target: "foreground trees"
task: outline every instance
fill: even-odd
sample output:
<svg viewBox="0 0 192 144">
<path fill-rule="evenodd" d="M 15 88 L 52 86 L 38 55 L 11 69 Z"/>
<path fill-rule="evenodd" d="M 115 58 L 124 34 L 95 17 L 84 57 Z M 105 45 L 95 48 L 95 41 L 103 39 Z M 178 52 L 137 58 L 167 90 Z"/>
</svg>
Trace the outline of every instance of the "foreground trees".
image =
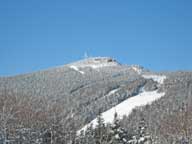
<svg viewBox="0 0 192 144">
<path fill-rule="evenodd" d="M 167 141 L 171 141 L 176 142 L 182 144 L 190 144 L 192 141 L 192 106 L 187 103 L 182 103 L 178 111 L 176 111 L 172 112 L 167 115 L 166 116 L 164 120 L 162 120 L 162 126 L 160 130 L 161 134 Z"/>
<path fill-rule="evenodd" d="M 69 120 L 71 124 L 73 120 L 70 120 L 70 117 L 66 118 L 66 113 L 64 113 L 62 106 L 58 104 L 49 102 L 46 98 L 43 97 L 39 98 L 23 96 L 18 97 L 12 94 L 4 94 L 0 95 L 0 144 L 44 144 L 44 143 L 48 144 L 65 143 L 66 140 L 71 139 L 70 137 L 76 134 L 69 130 L 72 126 L 66 124 Z M 74 131 L 76 132 L 76 130 L 73 126 Z"/>
<path fill-rule="evenodd" d="M 160 124 L 157 134 L 152 132 L 154 131 L 150 129 L 152 125 L 151 121 L 147 121 L 146 117 L 138 116 L 136 120 L 136 124 L 134 125 L 134 129 L 130 129 L 124 126 L 130 124 L 127 122 L 122 125 L 122 121 L 118 117 L 118 113 L 115 113 L 113 123 L 109 124 L 105 124 L 104 120 L 100 112 L 97 118 L 97 125 L 93 127 L 91 124 L 86 131 L 82 132 L 78 135 L 75 133 L 78 131 L 78 127 L 76 125 L 79 121 L 75 116 L 72 111 L 64 110 L 63 105 L 56 100 L 49 100 L 45 97 L 40 97 L 16 96 L 11 93 L 6 93 L 1 95 L 0 96 L 0 144 L 161 144 L 159 143 L 168 144 L 188 144 L 192 143 L 192 106 L 186 102 L 183 102 L 181 106 L 173 112 L 168 109 L 166 115 L 163 115 L 163 118 L 156 123 Z"/>
<path fill-rule="evenodd" d="M 109 144 L 118 144 L 116 143 L 121 144 L 127 144 L 128 142 L 128 135 L 127 131 L 123 128 L 121 127 L 119 117 L 118 119 L 118 115 L 119 114 L 115 113 L 114 118 L 114 120 L 111 126 L 110 127 L 109 140 Z"/>
<path fill-rule="evenodd" d="M 120 122 L 117 116 L 117 112 L 114 117 L 114 122 L 111 124 L 104 124 L 104 121 L 101 115 L 98 116 L 97 120 L 97 124 L 95 128 L 93 129 L 92 125 L 89 127 L 88 127 L 86 131 L 81 133 L 80 136 L 81 141 L 82 139 L 82 134 L 84 134 L 86 135 L 83 135 L 84 143 L 85 144 L 89 144 L 91 137 L 91 144 L 128 144 L 128 135 L 126 131 L 120 126 Z M 83 144 L 82 142 L 81 144 Z M 86 142 L 88 143 L 85 143 Z"/>
</svg>

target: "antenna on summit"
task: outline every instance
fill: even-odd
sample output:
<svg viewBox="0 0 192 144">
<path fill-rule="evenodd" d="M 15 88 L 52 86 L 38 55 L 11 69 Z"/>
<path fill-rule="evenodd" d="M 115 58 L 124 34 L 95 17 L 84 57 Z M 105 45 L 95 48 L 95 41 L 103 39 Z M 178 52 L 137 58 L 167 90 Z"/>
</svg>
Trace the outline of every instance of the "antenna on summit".
<svg viewBox="0 0 192 144">
<path fill-rule="evenodd" d="M 84 53 L 84 59 L 87 59 L 89 57 L 87 51 Z"/>
</svg>

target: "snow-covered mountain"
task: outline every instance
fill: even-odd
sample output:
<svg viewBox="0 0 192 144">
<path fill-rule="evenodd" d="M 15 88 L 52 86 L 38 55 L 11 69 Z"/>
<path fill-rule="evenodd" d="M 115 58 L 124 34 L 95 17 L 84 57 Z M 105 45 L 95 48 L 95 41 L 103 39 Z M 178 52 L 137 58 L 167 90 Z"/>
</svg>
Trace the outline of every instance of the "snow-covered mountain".
<svg viewBox="0 0 192 144">
<path fill-rule="evenodd" d="M 122 122 L 128 130 L 136 128 L 139 119 L 144 118 L 150 125 L 150 132 L 155 133 L 160 137 L 162 136 L 162 131 L 157 132 L 157 129 L 165 125 L 164 120 L 165 118 L 169 119 L 169 114 L 172 114 L 185 104 L 191 101 L 192 79 L 192 72 L 154 72 L 137 65 L 124 65 L 109 57 L 95 57 L 85 59 L 65 65 L 28 74 L 0 78 L 0 96 L 1 100 L 0 105 L 0 116 L 6 112 L 11 117 L 6 117 L 6 125 L 10 126 L 10 130 L 12 126 L 23 129 L 24 128 L 32 128 L 31 124 L 34 123 L 33 126 L 34 130 L 41 129 L 53 128 L 51 125 L 58 126 L 56 132 L 61 128 L 68 131 L 73 128 L 75 132 L 84 129 L 84 130 L 91 125 L 95 126 L 97 122 L 97 116 L 101 113 L 106 124 L 107 123 L 113 123 L 114 114 L 117 112 Z M 0 129 L 5 128 L 5 123 L 0 123 Z"/>
</svg>

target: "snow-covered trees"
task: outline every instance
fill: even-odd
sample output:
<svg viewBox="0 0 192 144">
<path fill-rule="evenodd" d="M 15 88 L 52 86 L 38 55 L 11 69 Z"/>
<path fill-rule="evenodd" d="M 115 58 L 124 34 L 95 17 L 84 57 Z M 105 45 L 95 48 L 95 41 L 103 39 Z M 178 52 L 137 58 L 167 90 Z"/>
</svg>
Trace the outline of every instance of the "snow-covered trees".
<svg viewBox="0 0 192 144">
<path fill-rule="evenodd" d="M 38 98 L 23 96 L 17 96 L 11 93 L 3 93 L 0 97 L 0 144 L 15 144 L 19 143 L 23 144 L 53 144 L 58 143 L 58 144 L 67 142 L 65 141 L 74 139 L 74 134 L 75 136 L 76 130 L 73 124 L 73 119 L 67 119 L 63 110 L 62 105 L 58 104 L 48 103 L 48 100 L 43 98 Z M 66 120 L 70 120 L 70 125 L 66 125 Z"/>
<path fill-rule="evenodd" d="M 167 114 L 162 122 L 162 125 L 160 131 L 161 131 L 161 135 L 167 140 L 165 141 L 169 141 L 176 142 L 182 144 L 190 144 L 192 141 L 192 105 L 188 105 L 188 103 L 186 103 L 182 102 L 182 103 L 178 110 L 175 111 L 171 113 Z"/>
<path fill-rule="evenodd" d="M 115 113 L 114 118 L 114 120 L 111 126 L 110 127 L 109 140 L 109 144 L 127 144 L 128 140 L 128 136 L 126 131 L 125 130 L 125 129 L 120 126 L 120 121 L 118 117 L 118 115 L 119 114 Z"/>
<path fill-rule="evenodd" d="M 105 134 L 104 136 L 105 132 L 105 127 L 106 129 L 105 125 L 104 120 L 102 117 L 101 112 L 99 112 L 99 114 L 97 118 L 97 124 L 95 130 L 95 136 L 96 142 L 97 144 L 101 144 L 102 142 L 103 140 L 104 142 Z"/>
<path fill-rule="evenodd" d="M 78 141 L 79 141 L 84 144 L 128 144 L 128 135 L 126 130 L 122 127 L 121 127 L 120 123 L 120 119 L 118 117 L 117 113 L 115 113 L 114 118 L 114 120 L 112 124 L 105 124 L 103 119 L 101 115 L 100 114 L 97 118 L 97 124 L 95 128 L 93 128 L 91 124 L 86 130 L 85 131 L 85 132 L 82 131 L 79 136 Z M 80 144 L 79 142 L 78 144 Z"/>
<path fill-rule="evenodd" d="M 143 137 L 151 135 L 155 143 L 169 144 L 174 142 L 181 143 L 192 143 L 192 110 L 190 100 L 192 97 L 191 92 L 192 74 L 180 73 L 167 79 L 159 90 L 167 93 L 164 97 L 150 105 L 134 110 L 133 113 L 126 118 L 125 122 L 117 118 L 112 124 L 104 124 L 102 117 L 98 116 L 98 126 L 90 127 L 81 135 L 75 138 L 75 132 L 96 117 L 100 108 L 102 112 L 118 104 L 119 102 L 124 100 L 137 93 L 139 86 L 146 85 L 146 80 L 142 78 L 132 76 L 123 72 L 119 73 L 119 69 L 115 73 L 112 71 L 106 75 L 101 72 L 97 76 L 95 70 L 93 75 L 87 74 L 78 78 L 78 73 L 69 69 L 62 69 L 60 74 L 54 70 L 51 72 L 42 72 L 35 74 L 23 76 L 19 76 L 10 80 L 3 80 L 7 83 L 0 83 L 0 144 L 5 143 L 9 144 L 24 143 L 51 144 L 55 143 L 80 144 L 93 144 L 97 143 L 108 144 L 114 142 L 118 143 L 121 139 L 125 135 L 123 131 L 128 131 L 128 141 L 138 143 L 138 141 L 143 142 Z M 147 90 L 153 89 L 152 79 L 147 86 Z M 117 93 L 111 94 L 114 89 L 118 89 Z M 7 86 L 7 92 L 3 92 L 4 86 Z M 190 85 L 187 89 L 186 80 Z M 80 136 L 82 141 L 76 141 Z M 144 125 L 141 119 L 144 118 Z M 140 123 L 141 127 L 138 126 L 140 119 Z M 181 105 L 183 101 L 184 106 Z M 119 132 L 117 129 L 121 129 Z"/>
<path fill-rule="evenodd" d="M 91 125 L 87 127 L 85 131 L 84 130 L 80 131 L 80 135 L 79 133 L 76 143 L 77 141 L 77 144 L 108 144 L 106 143 L 107 141 L 107 128 L 104 122 L 104 118 L 103 120 L 102 116 L 100 112 L 97 118 L 97 124 L 94 129 L 92 125 Z"/>
<path fill-rule="evenodd" d="M 0 95 L 0 141 L 5 144 L 9 143 L 13 136 L 10 134 L 13 129 L 15 130 L 16 129 L 16 125 L 15 124 L 17 120 L 16 115 L 20 112 L 18 108 L 18 103 L 20 104 L 22 101 L 22 99 L 17 99 L 19 98 L 13 95 L 7 95 L 9 94 L 5 91 L 6 92 L 2 94 L 4 95 Z"/>
<path fill-rule="evenodd" d="M 144 119 L 143 119 L 139 122 L 138 127 L 138 129 L 137 127 L 136 133 L 128 143 L 131 144 L 152 144 L 152 140 L 151 137 L 147 132 L 147 128 L 146 123 Z"/>
</svg>

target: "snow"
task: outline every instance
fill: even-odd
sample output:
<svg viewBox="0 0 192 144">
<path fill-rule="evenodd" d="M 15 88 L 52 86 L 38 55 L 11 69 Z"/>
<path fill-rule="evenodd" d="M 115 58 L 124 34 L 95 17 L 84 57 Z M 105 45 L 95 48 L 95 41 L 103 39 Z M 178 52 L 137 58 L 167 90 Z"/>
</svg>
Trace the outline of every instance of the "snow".
<svg viewBox="0 0 192 144">
<path fill-rule="evenodd" d="M 145 138 L 143 137 L 141 137 L 138 142 L 140 143 L 145 141 Z"/>
<path fill-rule="evenodd" d="M 114 89 L 109 92 L 106 96 L 109 96 L 115 93 L 121 89 L 119 88 L 115 89 Z"/>
<path fill-rule="evenodd" d="M 131 68 L 139 74 L 141 74 L 141 70 L 135 67 L 133 67 Z"/>
<path fill-rule="evenodd" d="M 115 139 L 120 139 L 120 138 L 119 134 L 116 134 L 115 137 Z"/>
<path fill-rule="evenodd" d="M 131 66 L 132 69 L 140 75 L 142 73 L 143 69 L 143 68 L 137 65 L 135 65 Z"/>
<path fill-rule="evenodd" d="M 113 121 L 115 112 L 117 112 L 119 117 L 122 118 L 123 118 L 124 115 L 128 116 L 132 111 L 133 109 L 137 107 L 142 106 L 149 104 L 150 104 L 156 100 L 162 97 L 166 93 L 158 93 L 157 90 L 155 91 L 144 91 L 137 95 L 133 97 L 129 98 L 126 100 L 106 111 L 102 113 L 102 117 L 104 118 L 105 123 L 112 123 Z M 97 119 L 95 119 L 88 124 L 83 127 L 78 133 L 80 133 L 81 130 L 86 130 L 88 126 L 93 125 L 93 127 L 95 127 L 97 123 Z"/>
<path fill-rule="evenodd" d="M 160 84 L 164 84 L 163 83 L 166 78 L 166 76 L 164 75 L 143 75 L 142 74 L 143 78 L 148 79 L 152 79 Z"/>
<path fill-rule="evenodd" d="M 111 58 L 105 57 L 92 57 L 94 58 L 90 58 L 83 60 L 73 63 L 72 64 L 71 66 L 75 67 L 76 69 L 89 67 L 93 69 L 97 69 L 101 68 L 106 67 L 118 66 L 119 65 L 116 61 Z"/>
<path fill-rule="evenodd" d="M 70 68 L 71 68 L 78 72 L 82 74 L 84 74 L 86 73 L 80 70 L 79 69 L 77 66 L 71 65 Z"/>
<path fill-rule="evenodd" d="M 116 64 L 114 63 L 93 63 L 88 65 L 83 65 L 86 67 L 90 67 L 94 69 L 96 69 L 106 67 L 116 66 Z"/>
<path fill-rule="evenodd" d="M 79 67 L 84 68 L 89 67 L 93 69 L 96 69 L 105 67 L 118 66 L 114 63 L 101 63 L 97 62 L 94 62 L 90 63 L 78 65 L 75 67 Z"/>
</svg>

